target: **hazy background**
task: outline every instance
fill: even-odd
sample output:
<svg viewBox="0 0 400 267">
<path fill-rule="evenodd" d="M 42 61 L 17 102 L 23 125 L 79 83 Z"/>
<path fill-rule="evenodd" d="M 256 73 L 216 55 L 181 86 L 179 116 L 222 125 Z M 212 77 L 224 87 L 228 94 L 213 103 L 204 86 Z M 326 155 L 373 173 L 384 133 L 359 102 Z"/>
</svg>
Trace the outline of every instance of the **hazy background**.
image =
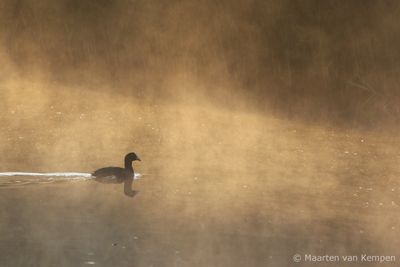
<svg viewBox="0 0 400 267">
<path fill-rule="evenodd" d="M 53 91 L 81 90 L 123 95 L 131 100 L 156 102 L 177 101 L 188 102 L 194 98 L 225 107 L 248 106 L 284 117 L 337 122 L 342 121 L 373 126 L 382 121 L 397 122 L 399 94 L 397 88 L 399 66 L 399 5 L 394 1 L 170 1 L 59 1 L 12 1 L 2 0 L 1 5 L 1 59 L 3 63 L 2 80 L 9 80 L 11 74 L 14 78 L 10 82 L 15 83 L 27 78 L 40 79 Z"/>
<path fill-rule="evenodd" d="M 125 197 L 121 188 L 85 182 L 80 184 L 43 185 L 2 190 L 0 221 L 5 265 L 14 266 L 39 263 L 43 266 L 84 264 L 82 253 L 96 252 L 97 264 L 128 266 L 134 261 L 140 266 L 252 266 L 288 266 L 294 253 L 311 253 L 349 255 L 362 252 L 393 255 L 398 247 L 399 140 L 397 134 L 399 118 L 400 5 L 395 1 L 212 1 L 0 0 L 0 171 L 76 171 L 87 172 L 109 165 L 121 166 L 124 153 L 135 150 L 143 160 L 135 169 L 147 175 L 135 184 L 141 193 L 133 199 Z M 116 252 L 109 247 L 113 242 L 124 243 L 131 253 Z M 136 229 L 143 240 L 139 245 L 133 236 L 122 238 Z M 12 255 L 22 251 L 28 254 L 26 258 Z"/>
</svg>

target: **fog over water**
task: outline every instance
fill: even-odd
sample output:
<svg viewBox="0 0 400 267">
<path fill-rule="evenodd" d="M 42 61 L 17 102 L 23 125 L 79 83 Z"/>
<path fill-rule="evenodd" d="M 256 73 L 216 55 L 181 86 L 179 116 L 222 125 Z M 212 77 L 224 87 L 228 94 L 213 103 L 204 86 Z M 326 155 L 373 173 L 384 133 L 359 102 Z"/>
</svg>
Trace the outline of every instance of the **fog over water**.
<svg viewBox="0 0 400 267">
<path fill-rule="evenodd" d="M 153 1 L 1 0 L 0 8 L 0 172 L 59 173 L 88 173 L 105 166 L 123 166 L 124 154 L 135 151 L 143 161 L 134 163 L 135 170 L 144 175 L 132 185 L 139 193 L 132 198 L 125 196 L 121 184 L 106 185 L 87 179 L 74 179 L 48 183 L 21 176 L 21 186 L 3 186 L 17 181 L 0 181 L 0 266 L 7 266 L 220 266 L 292 266 L 294 254 L 333 255 L 394 255 L 399 262 L 399 140 L 397 132 L 399 119 L 400 5 L 394 1 Z M 397 263 L 358 262 L 337 264 L 341 266 L 393 266 Z M 312 263 L 303 261 L 296 266 L 333 266 L 326 262 Z"/>
</svg>

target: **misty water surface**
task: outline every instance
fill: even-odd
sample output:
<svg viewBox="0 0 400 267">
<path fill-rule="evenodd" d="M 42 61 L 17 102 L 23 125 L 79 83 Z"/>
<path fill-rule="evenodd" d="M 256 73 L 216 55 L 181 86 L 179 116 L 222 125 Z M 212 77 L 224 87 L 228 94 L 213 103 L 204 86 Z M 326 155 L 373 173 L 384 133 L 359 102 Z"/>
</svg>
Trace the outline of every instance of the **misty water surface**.
<svg viewBox="0 0 400 267">
<path fill-rule="evenodd" d="M 122 184 L 102 184 L 82 177 L 60 180 L 55 177 L 0 177 L 0 266 L 292 266 L 294 254 L 335 255 L 395 255 L 399 261 L 399 146 L 398 129 L 399 115 L 398 66 L 399 42 L 398 3 L 377 1 L 143 1 L 3 0 L 0 5 L 0 172 L 22 172 L 49 173 L 70 172 L 89 173 L 104 166 L 123 166 L 123 155 L 134 150 L 142 160 L 133 167 L 144 176 L 132 184 L 137 193 L 134 197 L 125 196 Z M 345 266 L 395 266 L 397 263 L 355 262 Z M 321 261 L 314 266 L 333 266 Z M 306 261 L 295 266 L 311 266 Z"/>
</svg>

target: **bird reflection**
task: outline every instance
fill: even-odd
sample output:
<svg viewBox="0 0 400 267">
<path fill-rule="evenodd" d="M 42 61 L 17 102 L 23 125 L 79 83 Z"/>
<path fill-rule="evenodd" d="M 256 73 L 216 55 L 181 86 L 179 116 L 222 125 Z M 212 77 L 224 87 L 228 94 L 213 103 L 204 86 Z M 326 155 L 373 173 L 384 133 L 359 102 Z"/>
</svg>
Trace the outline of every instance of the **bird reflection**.
<svg viewBox="0 0 400 267">
<path fill-rule="evenodd" d="M 114 183 L 112 184 L 120 183 L 124 183 L 124 194 L 130 197 L 136 196 L 137 191 L 133 190 L 132 187 L 133 180 L 135 176 L 134 170 L 132 166 L 133 161 L 141 161 L 139 157 L 135 153 L 131 152 L 133 153 L 128 153 L 125 157 L 124 161 L 125 163 L 124 168 L 118 167 L 107 167 L 99 169 L 93 172 L 91 176 L 95 177 L 95 181 L 103 183 Z"/>
</svg>

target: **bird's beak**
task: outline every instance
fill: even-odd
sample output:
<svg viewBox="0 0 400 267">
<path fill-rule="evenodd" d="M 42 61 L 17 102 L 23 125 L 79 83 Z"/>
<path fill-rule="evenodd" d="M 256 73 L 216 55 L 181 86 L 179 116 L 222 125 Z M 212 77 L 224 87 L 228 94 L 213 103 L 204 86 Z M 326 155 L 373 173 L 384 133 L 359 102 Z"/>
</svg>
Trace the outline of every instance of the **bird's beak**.
<svg viewBox="0 0 400 267">
<path fill-rule="evenodd" d="M 138 157 L 137 160 L 140 161 L 142 160 Z"/>
</svg>

